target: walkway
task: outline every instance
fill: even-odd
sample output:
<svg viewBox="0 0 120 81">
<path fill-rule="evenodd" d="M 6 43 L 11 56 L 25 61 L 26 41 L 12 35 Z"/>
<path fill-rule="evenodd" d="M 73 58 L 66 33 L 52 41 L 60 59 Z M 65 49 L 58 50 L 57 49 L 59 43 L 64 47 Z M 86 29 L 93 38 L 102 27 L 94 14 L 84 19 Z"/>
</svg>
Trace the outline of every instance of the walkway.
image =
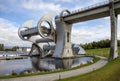
<svg viewBox="0 0 120 81">
<path fill-rule="evenodd" d="M 79 69 L 68 71 L 57 73 L 49 74 L 41 75 L 31 76 L 18 78 L 4 79 L 0 79 L 0 81 L 51 81 L 58 80 L 60 77 L 61 79 L 70 77 L 79 75 L 87 73 L 100 68 L 104 66 L 104 64 L 105 66 L 108 61 L 104 58 L 100 58 L 102 59 L 97 62 L 89 66 L 83 67 Z"/>
</svg>

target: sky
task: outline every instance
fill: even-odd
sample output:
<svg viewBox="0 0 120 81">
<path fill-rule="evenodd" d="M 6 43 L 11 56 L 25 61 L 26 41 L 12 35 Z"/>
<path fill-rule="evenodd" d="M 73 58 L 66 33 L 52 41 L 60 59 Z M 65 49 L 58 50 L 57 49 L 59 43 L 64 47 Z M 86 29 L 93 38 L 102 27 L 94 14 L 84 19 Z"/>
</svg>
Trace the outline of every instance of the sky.
<svg viewBox="0 0 120 81">
<path fill-rule="evenodd" d="M 38 20 L 45 14 L 53 11 L 56 12 L 56 15 L 59 15 L 62 10 L 66 9 L 70 11 L 77 10 L 75 9 L 80 9 L 88 6 L 93 5 L 97 3 L 105 1 L 106 0 L 0 0 L 0 43 L 2 43 L 9 46 L 31 46 L 31 44 L 30 42 L 21 40 L 18 35 L 18 30 L 21 25 L 25 22 L 25 21 L 33 19 L 35 23 L 33 24 L 37 24 Z M 78 23 L 73 25 L 72 30 L 71 42 L 74 43 L 78 44 L 82 43 L 86 43 L 94 41 L 98 41 L 104 39 L 110 39 L 110 18 L 108 17 L 104 17 L 106 18 L 101 18 L 99 19 L 82 22 Z M 119 40 L 120 38 L 120 14 L 118 17 L 118 34 L 117 36 Z"/>
</svg>

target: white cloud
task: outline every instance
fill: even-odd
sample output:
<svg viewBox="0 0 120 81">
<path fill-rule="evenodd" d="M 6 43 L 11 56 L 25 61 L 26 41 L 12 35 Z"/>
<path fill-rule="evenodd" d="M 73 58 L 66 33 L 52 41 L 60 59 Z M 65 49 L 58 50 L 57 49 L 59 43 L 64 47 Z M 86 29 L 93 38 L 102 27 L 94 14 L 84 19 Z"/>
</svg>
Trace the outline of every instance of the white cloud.
<svg viewBox="0 0 120 81">
<path fill-rule="evenodd" d="M 80 0 L 82 1 L 78 0 L 72 0 L 74 1 L 71 1 L 75 3 L 74 8 L 73 6 L 71 10 L 79 10 L 77 9 L 81 10 L 82 8 L 82 10 L 88 7 L 89 6 L 90 7 L 91 6 L 95 6 L 96 4 L 100 5 L 98 4 L 101 3 L 107 0 L 86 0 L 86 3 L 85 0 Z M 77 4 L 76 5 L 76 3 L 77 3 Z"/>
<path fill-rule="evenodd" d="M 23 41 L 18 37 L 18 25 L 16 23 L 8 21 L 8 20 L 1 18 L 0 19 L 0 43 L 2 43 L 8 46 L 27 46 L 25 45 L 30 46 L 32 45 L 30 45 L 31 43 Z"/>
<path fill-rule="evenodd" d="M 85 23 L 81 25 L 83 26 L 79 25 L 74 25 L 74 26 L 72 30 L 72 34 L 71 39 L 72 43 L 79 43 L 77 44 L 82 43 L 86 43 L 94 41 L 98 41 L 104 39 L 110 39 L 110 33 L 111 35 L 110 30 L 111 30 L 110 27 L 110 20 L 109 19 L 111 18 L 107 17 L 100 20 L 104 22 L 98 24 L 98 22 L 96 25 L 90 26 L 89 27 L 89 23 L 87 22 L 82 22 Z M 119 41 L 120 39 L 120 25 L 119 19 L 118 21 L 118 36 L 117 34 Z M 88 21 L 94 23 L 96 21 L 100 22 L 97 20 L 93 20 L 95 21 Z M 120 19 L 120 15 L 119 18 L 117 18 Z M 78 26 L 80 27 L 77 27 Z"/>
<path fill-rule="evenodd" d="M 84 0 L 78 1 L 80 0 L 51 0 L 47 1 L 43 0 L 4 0 L 6 1 L 2 0 L 0 2 L 0 11 L 2 12 L 12 14 L 10 13 L 17 14 L 22 14 L 24 16 L 25 14 L 26 18 L 34 18 L 35 20 L 39 17 L 46 13 L 53 11 L 58 12 L 56 13 L 60 13 L 62 10 L 67 9 L 70 11 L 77 9 L 83 8 L 84 7 L 88 7 L 86 6 L 91 5 L 98 2 L 102 2 L 98 0 L 95 3 L 95 0 L 86 0 L 86 4 Z"/>
<path fill-rule="evenodd" d="M 78 43 L 79 44 L 79 43 L 86 43 L 87 42 L 97 41 L 102 39 L 106 39 L 110 37 L 110 34 L 109 33 L 110 33 L 110 31 L 109 28 L 106 28 L 104 29 L 104 27 L 101 27 L 101 28 L 100 27 L 97 28 L 96 26 L 95 28 L 86 28 L 86 27 L 85 28 L 84 27 L 80 27 L 79 29 L 73 29 L 73 31 L 72 31 L 72 41 L 73 43 Z M 76 33 L 75 31 L 77 31 Z M 100 29 L 99 28 L 100 28 Z M 106 31 L 105 31 L 106 30 Z"/>
<path fill-rule="evenodd" d="M 60 11 L 62 8 L 60 4 L 49 3 L 39 0 L 41 1 L 37 0 L 35 1 L 33 0 L 29 0 L 27 1 L 23 1 L 21 5 L 24 9 L 32 10 L 41 12 L 46 11 Z"/>
<path fill-rule="evenodd" d="M 54 0 L 60 2 L 65 2 L 70 3 L 74 1 L 72 0 Z"/>
<path fill-rule="evenodd" d="M 5 2 L 3 3 L 1 2 L 2 0 L 0 1 L 0 11 L 3 12 L 11 12 L 11 13 L 7 14 L 11 16 L 12 11 L 13 12 L 15 12 L 15 14 L 25 16 L 24 18 L 25 18 L 24 20 L 27 20 L 27 16 L 29 16 L 29 18 L 34 18 L 35 20 L 42 15 L 44 15 L 44 13 L 46 13 L 50 11 L 55 11 L 59 12 L 64 9 L 69 9 L 70 11 L 86 7 L 90 5 L 92 5 L 99 2 L 106 1 L 104 0 L 86 0 L 86 3 L 85 0 L 53 0 L 49 0 L 49 2 L 45 2 L 45 0 L 3 0 Z M 101 39 L 110 38 L 110 30 L 109 17 L 106 17 L 101 20 L 100 19 L 100 23 L 95 25 L 94 21 L 89 21 L 92 23 L 84 22 L 82 22 L 82 26 L 80 25 L 79 24 L 80 28 L 77 28 L 73 27 L 72 34 L 72 42 L 77 43 L 83 43 L 90 42 L 96 40 L 96 41 Z M 19 38 L 17 34 L 18 26 L 19 25 L 14 22 L 12 22 L 2 18 L 0 18 L 0 43 L 4 43 L 8 45 L 30 45 L 30 43 L 28 42 L 23 41 Z M 118 18 L 118 37 L 120 40 L 120 15 Z M 23 22 L 23 19 L 20 19 L 20 20 L 16 22 L 19 23 L 20 21 Z M 92 25 L 94 26 L 89 26 L 89 24 L 94 24 Z M 97 21 L 99 22 L 98 20 L 94 20 Z M 104 22 L 101 23 L 101 21 L 102 21 Z M 2 17 L 1 14 L 0 16 Z"/>
<path fill-rule="evenodd" d="M 120 21 L 120 15 L 118 15 L 118 21 Z"/>
</svg>

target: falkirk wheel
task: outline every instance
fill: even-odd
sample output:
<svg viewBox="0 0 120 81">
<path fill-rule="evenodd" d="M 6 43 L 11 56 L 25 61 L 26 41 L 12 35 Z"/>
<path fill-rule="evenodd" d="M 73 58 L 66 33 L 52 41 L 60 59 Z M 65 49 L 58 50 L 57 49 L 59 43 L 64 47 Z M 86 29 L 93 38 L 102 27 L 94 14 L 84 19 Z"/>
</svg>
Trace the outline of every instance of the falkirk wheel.
<svg viewBox="0 0 120 81">
<path fill-rule="evenodd" d="M 56 27 L 54 27 L 52 22 L 52 18 L 54 14 L 52 13 L 45 14 L 42 18 L 38 21 L 37 26 L 33 27 L 32 28 L 33 20 L 30 20 L 26 22 L 19 28 L 18 33 L 19 37 L 23 40 L 25 41 L 29 41 L 33 43 L 32 46 L 31 50 L 29 54 L 31 56 L 35 55 L 39 55 L 40 57 L 44 57 L 48 56 L 52 54 L 52 57 L 60 58 L 67 57 L 72 57 L 74 55 L 72 51 L 71 38 L 71 32 L 72 24 L 67 23 L 63 21 L 62 17 L 64 13 L 70 14 L 71 13 L 67 10 L 63 10 L 60 15 L 60 17 L 56 16 L 55 19 L 55 23 Z M 55 43 L 54 52 L 50 50 L 46 52 L 45 53 L 39 44 L 41 43 L 45 43 L 47 42 L 53 42 Z M 41 24 L 44 22 L 46 22 L 49 26 L 49 28 Z M 40 35 L 39 37 L 37 36 Z"/>
<path fill-rule="evenodd" d="M 32 28 L 33 20 L 30 20 L 26 22 L 19 28 L 18 33 L 19 37 L 23 40 L 32 42 L 32 47 L 30 52 L 29 55 L 31 58 L 32 65 L 33 71 L 44 70 L 52 70 L 62 68 L 70 68 L 76 66 L 76 64 L 79 65 L 79 61 L 77 61 L 74 59 L 65 59 L 66 57 L 70 57 L 74 56 L 74 53 L 80 53 L 80 51 L 85 53 L 86 52 L 82 49 L 80 50 L 79 46 L 77 49 L 73 49 L 71 48 L 76 48 L 76 46 L 71 44 L 71 30 L 72 24 L 67 23 L 63 21 L 62 17 L 64 12 L 68 12 L 66 13 L 70 14 L 70 12 L 66 10 L 65 10 L 61 12 L 60 17 L 56 16 L 55 19 L 55 23 L 56 27 L 54 27 L 52 22 L 52 18 L 54 14 L 53 13 L 45 14 L 38 22 L 37 26 L 33 27 Z M 56 44 L 54 45 L 44 45 L 43 47 L 39 44 L 44 43 L 49 43 L 47 42 L 52 42 Z M 47 25 L 43 25 L 43 24 L 45 21 Z M 75 50 L 76 52 L 73 51 Z"/>
<path fill-rule="evenodd" d="M 46 57 L 51 57 L 55 59 L 54 61 L 56 69 L 57 68 L 62 68 L 60 67 L 67 68 L 68 68 L 77 63 L 79 66 L 79 62 L 74 59 L 72 60 L 68 59 L 70 58 L 64 59 L 64 57 L 73 57 L 75 52 L 74 51 L 73 47 L 76 48 L 76 46 L 71 44 L 71 36 L 72 24 L 75 23 L 90 20 L 99 18 L 104 17 L 110 16 L 111 30 L 111 40 L 109 60 L 110 60 L 114 59 L 118 57 L 117 44 L 117 15 L 120 13 L 119 8 L 119 0 L 109 0 L 108 2 L 98 6 L 92 7 L 91 6 L 89 10 L 88 7 L 86 10 L 80 11 L 79 10 L 76 12 L 72 13 L 67 10 L 63 10 L 60 15 L 61 16 L 56 16 L 54 20 L 55 20 L 55 23 L 51 22 L 53 21 L 52 18 L 54 14 L 52 13 L 45 14 L 38 22 L 36 26 L 32 27 L 33 21 L 34 20 L 30 20 L 26 22 L 22 25 L 21 26 L 18 31 L 18 34 L 21 39 L 25 41 L 29 41 L 33 43 L 32 46 L 31 50 L 29 54 L 34 61 L 32 61 L 33 66 L 35 66 L 35 68 L 47 69 L 48 71 L 49 63 L 47 67 L 47 65 L 44 64 L 47 63 L 51 62 L 51 66 L 53 66 L 53 59 L 50 59 Z M 46 43 L 49 42 L 53 42 L 56 44 L 53 46 L 50 45 L 41 47 L 40 43 Z M 102 11 L 101 7 L 105 7 L 105 11 Z M 43 24 L 45 21 L 47 25 L 43 25 Z M 80 48 L 78 49 L 77 50 L 78 53 Z M 96 11 L 100 11 L 99 13 Z M 54 23 L 55 25 L 55 26 L 53 25 Z M 49 70 L 51 68 L 50 66 Z M 106 14 L 103 14 L 104 13 Z M 85 55 L 85 52 L 84 53 Z M 44 58 L 45 57 L 47 58 Z"/>
</svg>

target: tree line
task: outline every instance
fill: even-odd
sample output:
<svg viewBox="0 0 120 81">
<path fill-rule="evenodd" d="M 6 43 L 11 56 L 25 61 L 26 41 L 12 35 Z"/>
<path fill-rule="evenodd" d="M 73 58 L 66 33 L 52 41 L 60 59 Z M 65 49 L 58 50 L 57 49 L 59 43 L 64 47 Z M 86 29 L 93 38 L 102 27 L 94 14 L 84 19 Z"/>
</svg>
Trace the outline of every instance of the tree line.
<svg viewBox="0 0 120 81">
<path fill-rule="evenodd" d="M 6 48 L 5 49 L 4 44 L 0 44 L 0 51 L 16 51 L 18 47 L 19 46 L 14 46 L 10 48 Z"/>
<path fill-rule="evenodd" d="M 16 51 L 18 47 L 16 46 L 12 46 L 14 47 L 7 49 L 9 48 L 5 49 L 3 50 L 5 51 Z"/>
<path fill-rule="evenodd" d="M 79 45 L 85 49 L 91 49 L 102 48 L 106 48 L 110 47 L 110 42 L 112 42 L 108 39 L 104 39 L 106 40 L 102 40 L 95 42 L 97 41 L 94 41 L 90 43 L 81 44 Z M 118 44 L 116 45 L 120 46 L 120 40 L 118 40 Z"/>
<path fill-rule="evenodd" d="M 4 44 L 0 44 L 0 51 L 4 51 Z"/>
</svg>

